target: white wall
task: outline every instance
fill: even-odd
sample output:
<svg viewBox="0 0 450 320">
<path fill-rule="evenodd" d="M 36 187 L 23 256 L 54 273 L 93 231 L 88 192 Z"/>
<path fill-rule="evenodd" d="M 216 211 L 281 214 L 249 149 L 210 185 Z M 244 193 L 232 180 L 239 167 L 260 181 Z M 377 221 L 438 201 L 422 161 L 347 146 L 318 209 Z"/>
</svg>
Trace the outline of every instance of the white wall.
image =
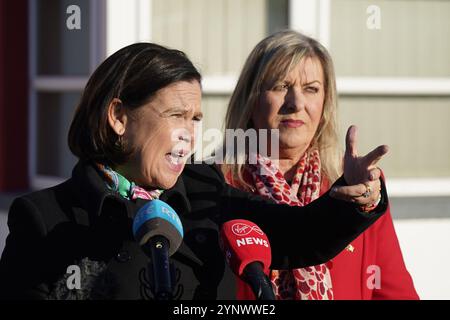
<svg viewBox="0 0 450 320">
<path fill-rule="evenodd" d="M 447 274 L 447 270 L 450 263 L 450 219 L 414 219 L 410 220 L 395 220 L 394 223 L 403 253 L 405 263 L 413 278 L 416 289 L 421 299 L 450 299 L 450 278 Z"/>
</svg>

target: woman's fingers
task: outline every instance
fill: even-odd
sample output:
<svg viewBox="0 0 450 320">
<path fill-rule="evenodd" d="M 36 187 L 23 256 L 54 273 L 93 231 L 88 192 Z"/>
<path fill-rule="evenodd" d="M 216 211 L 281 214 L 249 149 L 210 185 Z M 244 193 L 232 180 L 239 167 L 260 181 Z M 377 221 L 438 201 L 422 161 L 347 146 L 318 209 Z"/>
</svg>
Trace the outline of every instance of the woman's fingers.
<svg viewBox="0 0 450 320">
<path fill-rule="evenodd" d="M 357 128 L 355 125 L 351 125 L 348 129 L 347 131 L 346 138 L 346 149 L 345 151 L 346 155 L 353 157 L 357 157 L 358 154 L 357 149 L 356 143 L 357 139 Z"/>
<path fill-rule="evenodd" d="M 378 161 L 388 152 L 389 148 L 387 145 L 381 145 L 376 148 L 363 157 L 363 166 L 369 167 L 374 166 L 375 166 Z"/>
<path fill-rule="evenodd" d="M 374 181 L 378 180 L 381 174 L 380 170 L 375 168 L 378 161 L 387 153 L 389 149 L 387 145 L 381 145 L 376 148 L 363 157 L 358 157 L 357 144 L 357 134 L 358 130 L 355 125 L 351 125 L 348 129 L 346 136 L 346 147 L 344 159 L 344 177 L 349 185 L 355 185 L 359 183 L 363 183 L 366 181 Z"/>
<path fill-rule="evenodd" d="M 366 182 L 365 184 L 361 184 L 349 186 L 334 186 L 330 191 L 330 196 L 336 199 L 354 203 L 362 206 L 367 205 L 373 204 L 378 200 L 380 192 L 380 188 L 381 184 L 379 179 L 375 181 Z M 363 195 L 370 190 L 368 197 Z"/>
<path fill-rule="evenodd" d="M 361 196 L 354 198 L 354 203 L 361 205 L 369 205 L 374 203 L 378 200 L 380 192 L 380 189 L 381 185 L 380 180 L 379 180 L 371 182 L 367 183 L 366 184 L 371 187 L 370 188 L 371 192 L 369 193 L 368 197 Z"/>
<path fill-rule="evenodd" d="M 360 169 L 360 160 L 358 156 L 357 145 L 357 126 L 352 125 L 347 129 L 346 140 L 346 148 L 344 158 L 344 177 L 349 185 L 355 185 L 358 183 L 366 180 L 367 176 L 363 177 L 361 175 L 362 173 Z"/>
<path fill-rule="evenodd" d="M 357 197 L 360 197 L 366 190 L 366 186 L 362 184 L 357 184 L 359 185 L 347 186 L 334 186 L 330 191 L 330 196 L 337 199 L 351 202 L 355 202 Z"/>
<path fill-rule="evenodd" d="M 348 190 L 344 190 L 349 187 L 339 186 L 334 186 L 330 191 L 330 196 L 338 200 L 340 200 L 348 202 L 354 202 L 353 197 L 349 196 L 348 194 Z"/>
<path fill-rule="evenodd" d="M 369 180 L 372 181 L 376 181 L 376 180 L 380 179 L 381 175 L 381 169 L 377 167 L 376 168 L 370 169 L 369 172 Z"/>
</svg>

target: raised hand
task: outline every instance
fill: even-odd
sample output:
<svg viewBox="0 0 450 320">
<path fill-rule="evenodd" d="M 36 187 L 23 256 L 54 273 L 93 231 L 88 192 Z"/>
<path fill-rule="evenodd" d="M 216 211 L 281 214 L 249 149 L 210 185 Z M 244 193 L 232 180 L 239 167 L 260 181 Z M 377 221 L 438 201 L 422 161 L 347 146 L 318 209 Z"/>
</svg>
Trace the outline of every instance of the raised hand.
<svg viewBox="0 0 450 320">
<path fill-rule="evenodd" d="M 353 202 L 363 206 L 369 205 L 377 202 L 380 194 L 380 182 L 379 180 L 381 173 L 380 169 L 376 165 L 381 158 L 388 152 L 388 146 L 384 145 L 379 146 L 364 156 L 359 156 L 357 149 L 357 127 L 353 125 L 348 128 L 346 139 L 346 148 L 344 158 L 344 178 L 349 186 L 339 186 L 334 188 L 330 195 L 335 198 Z"/>
</svg>

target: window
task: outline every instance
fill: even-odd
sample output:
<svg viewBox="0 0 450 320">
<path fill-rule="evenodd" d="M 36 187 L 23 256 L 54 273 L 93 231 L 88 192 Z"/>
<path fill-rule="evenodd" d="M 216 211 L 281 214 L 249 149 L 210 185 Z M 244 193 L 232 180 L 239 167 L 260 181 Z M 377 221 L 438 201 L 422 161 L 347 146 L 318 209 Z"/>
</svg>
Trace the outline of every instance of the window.
<svg viewBox="0 0 450 320">
<path fill-rule="evenodd" d="M 70 177 L 72 169 L 77 159 L 70 153 L 67 143 L 67 134 L 74 110 L 88 77 L 105 55 L 104 24 L 104 1 L 74 0 L 30 0 L 30 102 L 29 135 L 30 143 L 29 162 L 32 188 L 38 189 L 52 185 L 63 179 Z M 66 9 L 71 5 L 77 5 L 80 9 L 81 29 L 69 30 L 66 25 L 66 21 L 69 16 Z"/>
<path fill-rule="evenodd" d="M 355 124 L 361 126 L 359 143 L 361 154 L 384 142 L 392 147 L 389 154 L 382 162 L 382 167 L 389 178 L 390 196 L 450 196 L 450 145 L 448 141 L 450 130 L 446 123 L 450 116 L 450 44 L 447 39 L 450 26 L 450 1 L 360 0 L 291 0 L 291 26 L 317 38 L 329 48 L 335 64 L 339 97 L 339 110 L 342 141 L 349 124 Z M 380 9 L 381 29 L 369 29 L 365 23 L 372 11 L 367 8 L 374 5 Z"/>
</svg>

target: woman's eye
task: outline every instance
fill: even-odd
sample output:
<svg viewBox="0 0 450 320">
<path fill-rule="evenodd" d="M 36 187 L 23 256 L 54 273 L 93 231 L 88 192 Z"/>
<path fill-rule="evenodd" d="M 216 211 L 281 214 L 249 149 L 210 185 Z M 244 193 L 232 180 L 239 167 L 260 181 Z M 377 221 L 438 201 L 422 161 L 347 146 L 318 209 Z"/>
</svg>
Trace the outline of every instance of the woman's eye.
<svg viewBox="0 0 450 320">
<path fill-rule="evenodd" d="M 307 87 L 306 90 L 307 91 L 311 93 L 317 93 L 319 90 L 319 88 L 315 87 Z"/>
<path fill-rule="evenodd" d="M 289 86 L 288 84 L 277 84 L 279 85 L 275 85 L 273 88 L 274 91 L 281 91 L 286 90 L 290 87 Z"/>
<path fill-rule="evenodd" d="M 197 122 L 201 122 L 199 121 L 203 120 L 199 117 L 195 117 L 194 116 L 193 121 Z"/>
</svg>

